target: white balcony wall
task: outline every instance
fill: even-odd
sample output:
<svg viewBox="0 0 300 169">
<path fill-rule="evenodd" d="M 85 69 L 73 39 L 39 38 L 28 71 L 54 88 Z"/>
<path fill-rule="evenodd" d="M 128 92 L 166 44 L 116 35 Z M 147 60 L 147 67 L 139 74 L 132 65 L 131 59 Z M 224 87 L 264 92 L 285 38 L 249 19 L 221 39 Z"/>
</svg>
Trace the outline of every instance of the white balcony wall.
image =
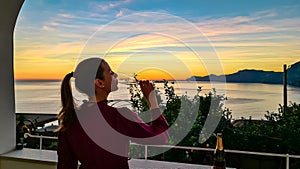
<svg viewBox="0 0 300 169">
<path fill-rule="evenodd" d="M 16 130 L 15 107 L 14 81 L 14 68 L 13 64 L 14 58 L 14 49 L 13 44 L 15 23 L 24 0 L 1 0 L 0 3 L 0 132 L 1 136 L 0 143 L 0 154 L 10 151 L 14 149 L 16 144 Z"/>
</svg>

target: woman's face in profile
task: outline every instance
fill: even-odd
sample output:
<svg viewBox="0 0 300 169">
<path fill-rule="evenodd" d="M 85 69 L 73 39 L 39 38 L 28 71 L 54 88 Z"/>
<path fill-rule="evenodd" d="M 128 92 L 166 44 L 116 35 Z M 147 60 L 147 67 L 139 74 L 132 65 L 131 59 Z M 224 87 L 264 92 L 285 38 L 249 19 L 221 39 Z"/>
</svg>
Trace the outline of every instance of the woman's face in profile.
<svg viewBox="0 0 300 169">
<path fill-rule="evenodd" d="M 115 72 L 114 73 L 111 69 L 108 63 L 104 61 L 102 61 L 101 65 L 103 70 L 104 82 L 104 84 L 105 88 L 109 90 L 110 91 L 114 91 L 118 90 L 118 82 L 117 78 L 118 76 Z"/>
</svg>

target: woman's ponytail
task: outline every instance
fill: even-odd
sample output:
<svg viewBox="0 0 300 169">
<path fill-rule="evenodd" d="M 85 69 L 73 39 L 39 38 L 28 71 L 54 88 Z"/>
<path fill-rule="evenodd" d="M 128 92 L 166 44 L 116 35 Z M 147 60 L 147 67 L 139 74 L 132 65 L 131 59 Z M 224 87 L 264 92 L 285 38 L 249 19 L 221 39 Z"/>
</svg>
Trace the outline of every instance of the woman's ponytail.
<svg viewBox="0 0 300 169">
<path fill-rule="evenodd" d="M 71 87 L 70 80 L 73 76 L 73 72 L 69 73 L 64 77 L 64 78 L 61 85 L 61 100 L 62 108 L 59 113 L 57 117 L 59 121 L 60 126 L 57 131 L 62 131 L 69 127 L 69 126 L 73 121 L 75 117 L 76 119 L 76 114 L 73 101 L 72 89 Z"/>
</svg>

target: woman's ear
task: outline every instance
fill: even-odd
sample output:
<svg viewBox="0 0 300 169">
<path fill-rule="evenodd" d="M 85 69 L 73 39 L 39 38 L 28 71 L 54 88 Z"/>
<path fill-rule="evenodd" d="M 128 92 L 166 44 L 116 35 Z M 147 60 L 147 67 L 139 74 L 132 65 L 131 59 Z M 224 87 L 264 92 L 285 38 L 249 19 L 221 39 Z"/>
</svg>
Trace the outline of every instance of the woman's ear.
<svg viewBox="0 0 300 169">
<path fill-rule="evenodd" d="M 94 82 L 95 86 L 99 87 L 100 88 L 104 88 L 104 84 L 103 80 L 99 79 L 95 79 Z"/>
</svg>

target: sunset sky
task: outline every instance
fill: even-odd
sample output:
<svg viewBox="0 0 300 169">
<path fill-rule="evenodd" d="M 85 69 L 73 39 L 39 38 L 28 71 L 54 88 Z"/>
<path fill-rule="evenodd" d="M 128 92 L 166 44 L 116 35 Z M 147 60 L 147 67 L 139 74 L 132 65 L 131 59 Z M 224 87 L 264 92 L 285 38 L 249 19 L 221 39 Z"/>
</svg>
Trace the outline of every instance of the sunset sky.
<svg viewBox="0 0 300 169">
<path fill-rule="evenodd" d="M 273 71 L 282 71 L 283 64 L 290 65 L 300 60 L 300 1 L 294 0 L 253 0 L 249 1 L 231 0 L 227 1 L 221 0 L 191 0 L 187 1 L 165 0 L 88 1 L 78 0 L 25 0 L 17 21 L 15 32 L 15 79 L 61 79 L 67 73 L 73 71 L 78 61 L 90 57 L 102 57 L 110 63 L 113 70 L 119 73 L 130 74 L 137 73 L 140 79 L 185 79 L 193 75 L 203 76 L 209 74 L 227 74 L 236 72 L 242 69 L 253 69 Z"/>
</svg>

